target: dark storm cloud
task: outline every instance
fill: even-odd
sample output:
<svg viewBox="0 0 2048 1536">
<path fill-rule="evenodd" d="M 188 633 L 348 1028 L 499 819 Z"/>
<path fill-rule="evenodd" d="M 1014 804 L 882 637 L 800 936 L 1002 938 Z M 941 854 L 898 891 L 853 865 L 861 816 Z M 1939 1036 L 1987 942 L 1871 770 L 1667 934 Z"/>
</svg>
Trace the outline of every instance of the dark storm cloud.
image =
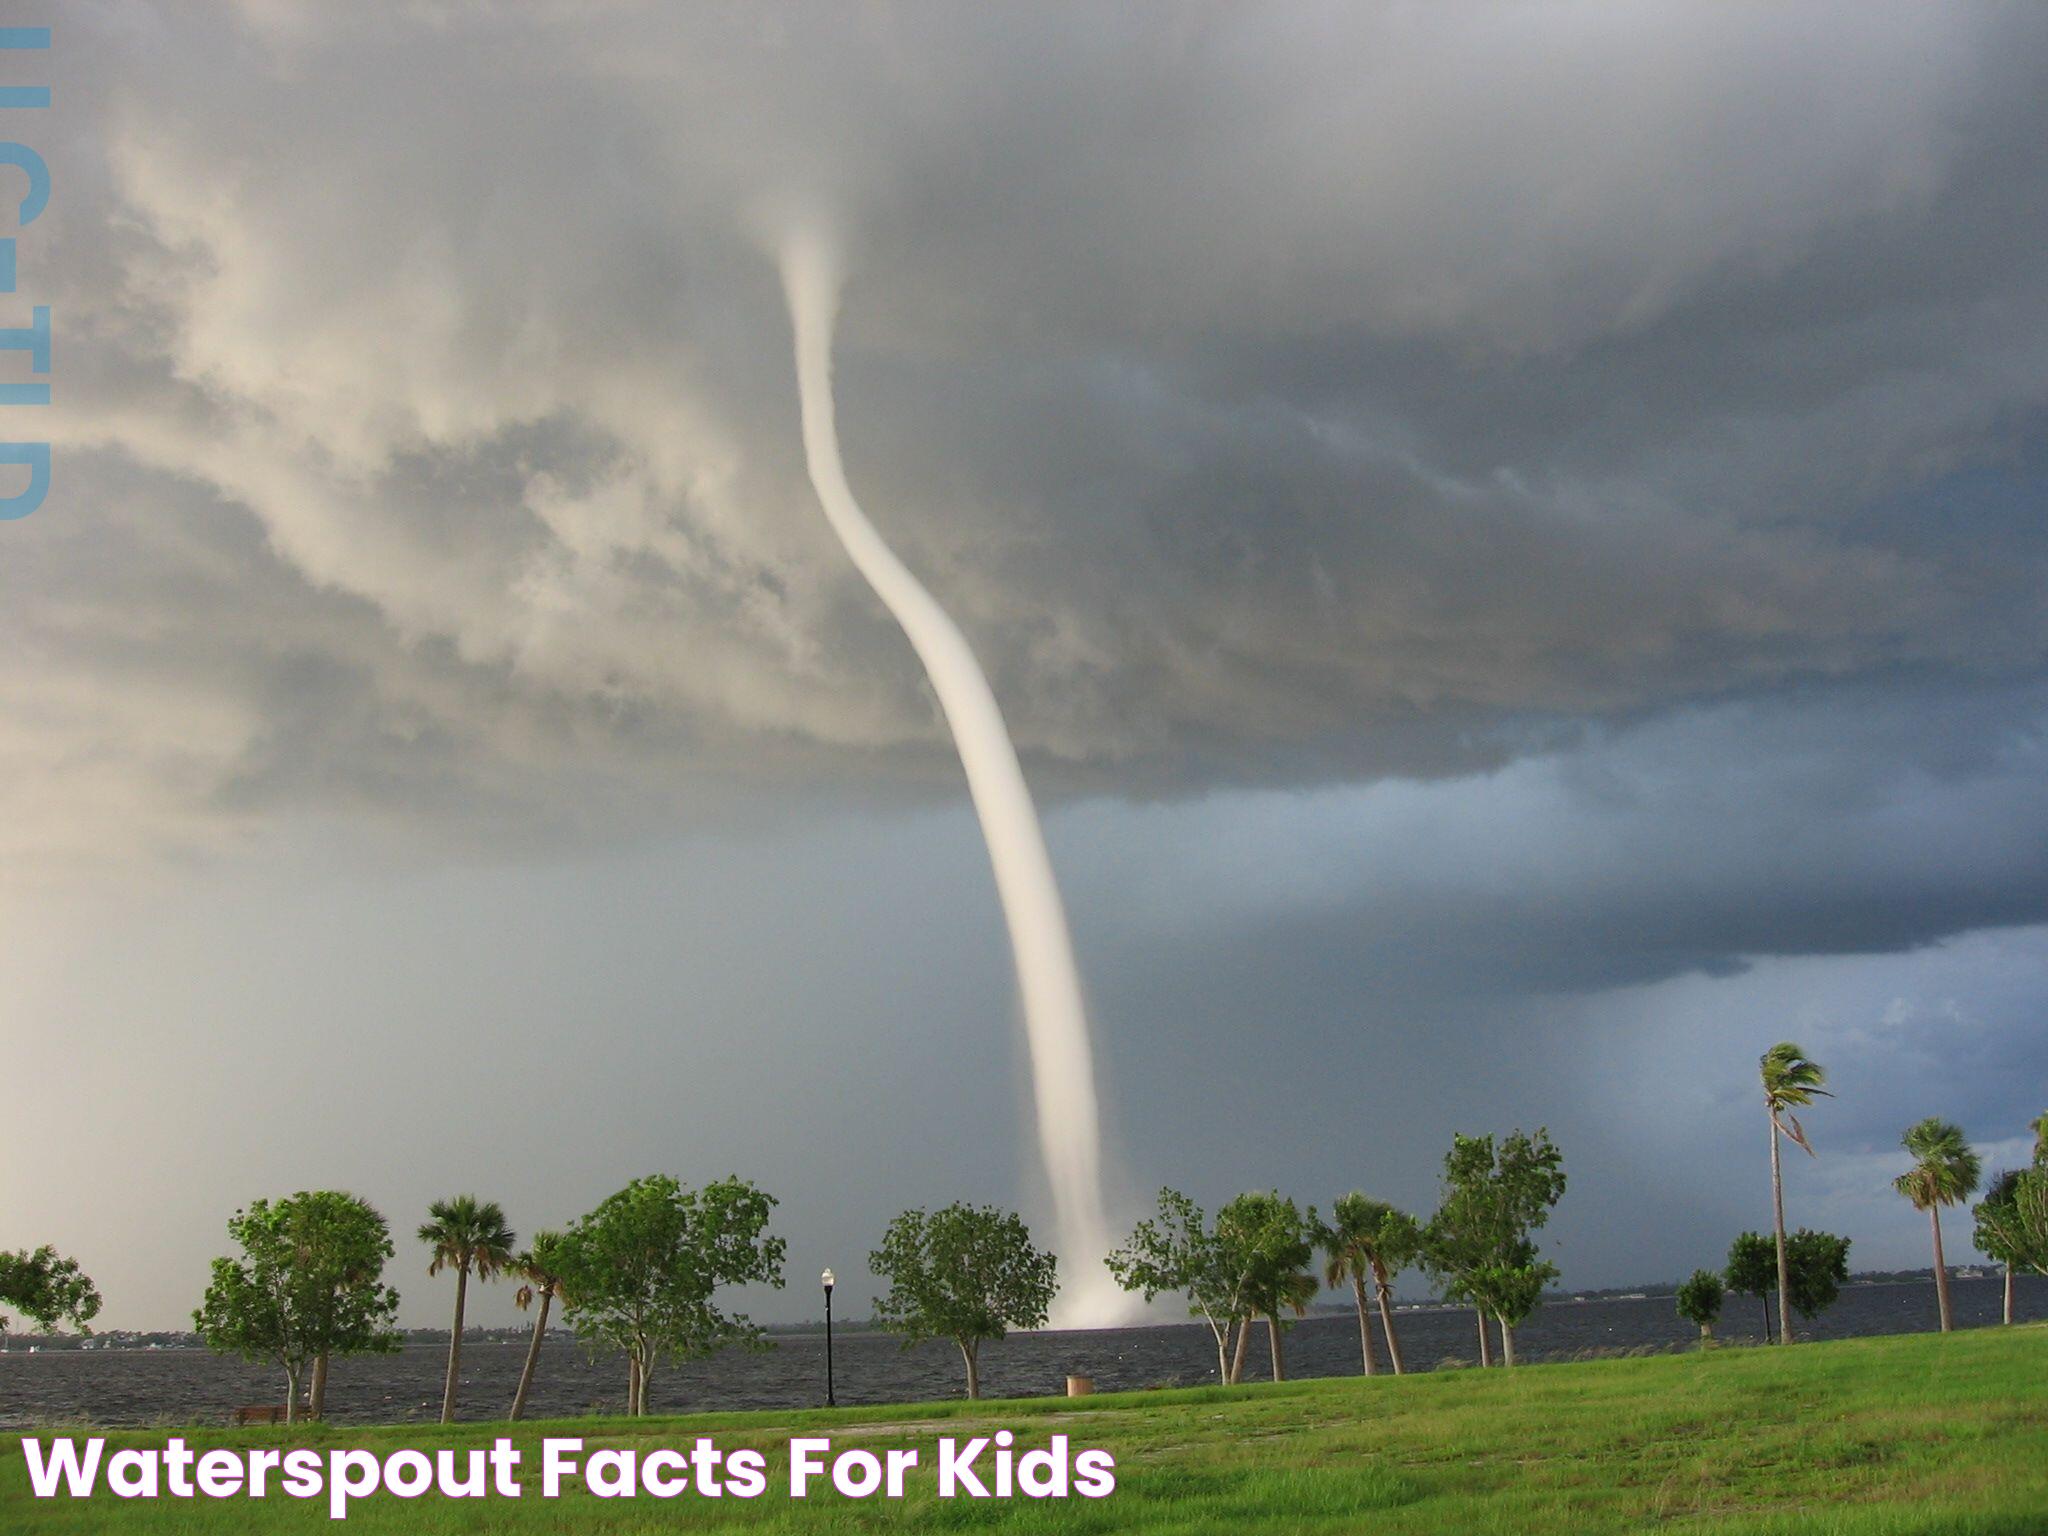
<svg viewBox="0 0 2048 1536">
<path fill-rule="evenodd" d="M 1197 995 L 1235 969 L 1254 990 L 1294 977 L 1371 978 L 1371 993 L 1403 1008 L 1454 997 L 1479 1002 L 1646 985 L 1692 972 L 1726 976 L 1773 956 L 1874 953 L 1916 948 L 1962 931 L 2048 922 L 2048 692 L 2037 686 L 1930 693 L 1901 682 L 1895 689 L 1809 690 L 1684 712 L 1544 751 L 1481 778 L 1242 795 L 1232 802 L 1228 840 L 1194 839 L 1185 826 L 1204 812 L 1133 813 L 1101 805 L 1074 814 L 1091 832 L 1075 839 L 1083 879 L 1099 865 L 1114 869 L 1123 944 L 1199 952 L 1188 988 Z M 1131 967 L 1146 978 L 1169 968 L 1156 955 Z"/>
<path fill-rule="evenodd" d="M 1940 1110 L 1995 1143 L 2048 1091 L 2040 1038 L 2048 858 L 2048 12 L 2010 5 L 998 6 L 83 0 L 65 11 L 49 152 L 58 183 L 22 272 L 57 309 L 59 487 L 37 517 L 0 530 L 0 843 L 38 941 L 10 953 L 55 1129 L 117 1094 L 181 1183 L 132 1193 L 199 1275 L 204 1232 L 249 1192 L 204 1139 L 274 1124 L 298 1175 L 428 1196 L 427 1171 L 489 1183 L 546 1137 L 620 1127 L 532 1185 L 551 1220 L 646 1167 L 742 1164 L 791 1189 L 795 1224 L 858 1253 L 884 1201 L 1030 1188 L 1000 1119 L 1008 966 L 952 753 L 914 658 L 826 532 L 799 463 L 788 326 L 763 233 L 792 201 L 825 207 L 849 247 L 839 364 L 846 457 L 864 503 L 982 653 L 1044 799 L 1097 1011 L 1113 1130 L 1135 1187 L 1179 1177 L 1208 1198 L 1267 1181 L 1320 1197 L 1365 1179 L 1421 1204 L 1448 1131 L 1550 1121 L 1582 1179 L 1560 1229 L 1574 1283 L 1690 1269 L 1759 1215 L 1722 1174 L 1730 1145 L 1760 1152 L 1749 1075 L 1761 1046 L 1793 1032 L 1846 1077 L 1810 1208 L 1906 1244 L 1879 1200 L 1896 1121 Z M 420 1064 L 404 1103 L 300 1104 L 280 1081 L 330 1071 L 329 1048 L 366 1079 L 392 1054 Z M 433 1072 L 488 1058 L 489 1132 L 455 1138 L 431 1111 Z M 167 850 L 179 856 L 169 919 L 103 872 Z M 93 1215 L 56 1188 L 4 1192 L 54 1239 Z M 126 1292 L 190 1300 L 138 1253 Z M 43 875 L 86 869 L 76 906 L 42 905 Z M 70 1040 L 115 1041 L 71 1087 Z M 105 1138 L 109 1188 L 137 1148 Z M 184 1049 L 222 1040 L 227 1079 Z"/>
<path fill-rule="evenodd" d="M 2040 665 L 2044 635 L 2038 530 L 1954 540 L 1935 534 L 1950 476 L 2012 473 L 2048 411 L 2048 287 L 2038 77 L 2048 24 L 2015 8 L 1543 10 L 1181 9 L 1170 18 L 922 6 L 729 12 L 403 5 L 376 14 L 255 0 L 196 12 L 107 3 L 80 15 L 96 46 L 69 58 L 75 188 L 60 236 L 80 357 L 65 433 L 220 496 L 269 546 L 239 580 L 337 592 L 402 643 L 393 667 L 446 655 L 496 707 L 432 723 L 452 760 L 491 761 L 503 730 L 599 699 L 618 721 L 673 721 L 650 741 L 597 728 L 588 749 L 703 777 L 776 758 L 815 782 L 886 779 L 918 759 L 944 779 L 946 750 L 912 659 L 826 540 L 796 466 L 786 327 L 759 232 L 792 199 L 831 208 L 853 251 L 842 381 L 851 463 L 869 501 L 976 637 L 1047 787 L 1180 791 L 1212 782 L 1457 771 L 1501 762 L 1531 721 L 1608 717 L 1792 682 L 1954 666 L 2016 677 Z M 331 721 L 337 758 L 392 727 L 370 713 Z"/>
</svg>

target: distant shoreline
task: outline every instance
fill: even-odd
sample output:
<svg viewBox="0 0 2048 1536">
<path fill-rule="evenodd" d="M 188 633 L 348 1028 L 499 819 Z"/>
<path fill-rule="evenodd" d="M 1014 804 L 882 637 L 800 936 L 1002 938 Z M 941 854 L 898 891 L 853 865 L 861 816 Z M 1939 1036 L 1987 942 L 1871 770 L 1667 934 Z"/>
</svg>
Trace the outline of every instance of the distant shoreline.
<svg viewBox="0 0 2048 1536">
<path fill-rule="evenodd" d="M 13 1333 L 0 1335 L 0 1354 L 80 1350 L 108 1353 L 149 1353 L 208 1348 L 197 1333 L 177 1331 L 113 1329 L 88 1335 Z M 1672 1299 L 1677 1289 L 1675 1281 L 1639 1288 L 1546 1293 L 1542 1303 L 1545 1307 Z M 1851 1275 L 1844 1288 L 1932 1287 L 1932 1270 L 1866 1273 Z M 519 1325 L 465 1328 L 464 1345 L 528 1344 L 531 1330 Z M 1394 1310 L 1400 1315 L 1469 1312 L 1469 1305 L 1432 1298 L 1414 1301 L 1394 1300 Z M 1020 1335 L 1115 1333 L 1134 1327 L 1192 1326 L 1180 1318 L 1162 1317 L 1120 1328 L 1019 1330 Z M 871 1319 L 853 1323 L 834 1322 L 833 1333 L 840 1340 L 897 1336 Z M 446 1328 L 419 1327 L 400 1330 L 405 1346 L 446 1346 L 450 1333 Z M 768 1337 L 823 1337 L 823 1320 L 764 1326 Z M 1952 1281 L 2002 1281 L 2002 1271 L 1991 1266 L 1951 1266 Z M 1304 1315 L 1309 1318 L 1349 1317 L 1353 1308 L 1347 1303 L 1317 1303 Z M 550 1341 L 575 1342 L 572 1329 L 552 1326 L 548 1334 Z"/>
</svg>

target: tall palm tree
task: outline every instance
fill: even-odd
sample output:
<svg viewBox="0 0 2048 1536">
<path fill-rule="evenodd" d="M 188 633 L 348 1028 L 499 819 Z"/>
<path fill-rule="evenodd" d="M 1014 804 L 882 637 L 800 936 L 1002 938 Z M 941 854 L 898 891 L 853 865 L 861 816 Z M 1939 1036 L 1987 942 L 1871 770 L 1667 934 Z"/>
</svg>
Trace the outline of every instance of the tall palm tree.
<svg viewBox="0 0 2048 1536">
<path fill-rule="evenodd" d="M 1391 1313 L 1389 1270 L 1403 1268 L 1414 1258 L 1415 1227 L 1414 1219 L 1390 1204 L 1353 1192 L 1338 1199 L 1333 1206 L 1333 1223 L 1322 1230 L 1319 1242 L 1326 1256 L 1325 1279 L 1330 1286 L 1351 1283 L 1358 1315 L 1364 1375 L 1374 1375 L 1377 1368 L 1372 1342 L 1365 1287 L 1369 1278 L 1373 1283 L 1378 1310 L 1394 1372 L 1402 1375 L 1403 1363 Z"/>
<path fill-rule="evenodd" d="M 515 1296 L 516 1305 L 524 1312 L 538 1300 L 539 1306 L 531 1340 L 509 1415 L 515 1422 L 522 1417 L 547 1327 L 551 1303 L 562 1292 L 563 1234 L 550 1230 L 543 1230 L 534 1234 L 529 1248 L 512 1259 L 511 1269 L 523 1282 Z"/>
<path fill-rule="evenodd" d="M 468 1280 L 473 1272 L 479 1281 L 488 1281 L 509 1266 L 517 1239 L 497 1202 L 481 1202 L 471 1194 L 433 1202 L 429 1209 L 430 1220 L 419 1228 L 418 1237 L 435 1253 L 427 1273 L 437 1275 L 443 1267 L 452 1267 L 457 1273 L 457 1287 L 441 1417 L 441 1423 L 453 1422 Z"/>
<path fill-rule="evenodd" d="M 1895 1180 L 1895 1188 L 1918 1209 L 1928 1211 L 1931 1220 L 1934 1263 L 1941 1332 L 1951 1331 L 1951 1306 L 1944 1259 L 1939 1211 L 1942 1206 L 1962 1203 L 1976 1190 L 1981 1174 L 1981 1162 L 1958 1125 L 1930 1116 L 1907 1129 L 1901 1143 L 1914 1158 L 1914 1167 Z"/>
<path fill-rule="evenodd" d="M 1826 1096 L 1824 1068 L 1811 1060 L 1793 1042 L 1779 1042 L 1760 1057 L 1760 1072 L 1771 1128 L 1771 1166 L 1779 1298 L 1780 1344 L 1793 1343 L 1789 1301 L 1789 1273 L 1784 1215 L 1779 1140 L 1781 1135 L 1815 1155 L 1797 1118 L 1789 1110 L 1810 1105 L 1816 1096 Z"/>
</svg>

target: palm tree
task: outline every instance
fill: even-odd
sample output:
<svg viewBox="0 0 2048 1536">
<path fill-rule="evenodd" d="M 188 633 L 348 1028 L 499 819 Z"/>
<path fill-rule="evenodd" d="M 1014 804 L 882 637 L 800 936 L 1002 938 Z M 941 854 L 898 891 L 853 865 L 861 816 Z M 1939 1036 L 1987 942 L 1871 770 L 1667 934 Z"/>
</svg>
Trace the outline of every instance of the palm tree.
<svg viewBox="0 0 2048 1536">
<path fill-rule="evenodd" d="M 524 1281 L 515 1295 L 516 1306 L 523 1311 L 539 1301 L 533 1333 L 509 1415 L 515 1422 L 522 1417 L 547 1327 L 551 1302 L 562 1293 L 563 1235 L 550 1229 L 535 1233 L 529 1248 L 512 1259 L 511 1271 Z"/>
<path fill-rule="evenodd" d="M 1789 1299 L 1789 1273 L 1783 1205 L 1779 1136 L 1783 1136 L 1815 1155 L 1797 1118 L 1788 1112 L 1793 1108 L 1810 1106 L 1815 1096 L 1830 1096 L 1823 1087 L 1825 1071 L 1792 1042 L 1779 1042 L 1760 1057 L 1760 1073 L 1771 1126 L 1771 1164 L 1779 1298 L 1780 1344 L 1793 1343 Z"/>
<path fill-rule="evenodd" d="M 436 1276 L 444 1266 L 456 1269 L 457 1290 L 440 1422 L 453 1422 L 468 1280 L 473 1272 L 479 1281 L 488 1281 L 511 1264 L 516 1237 L 497 1202 L 481 1202 L 471 1194 L 433 1202 L 429 1209 L 430 1220 L 419 1228 L 418 1238 L 434 1250 L 428 1273 Z"/>
<path fill-rule="evenodd" d="M 1325 1279 L 1332 1287 L 1350 1281 L 1358 1314 L 1364 1375 L 1377 1373 L 1364 1285 L 1369 1277 L 1373 1283 L 1377 1305 L 1394 1372 L 1402 1375 L 1403 1363 L 1391 1313 L 1389 1271 L 1405 1267 L 1413 1259 L 1415 1236 L 1414 1219 L 1386 1202 L 1373 1200 L 1356 1191 L 1339 1198 L 1333 1206 L 1334 1224 L 1323 1229 L 1319 1239 L 1326 1256 Z"/>
<path fill-rule="evenodd" d="M 1931 1116 L 1907 1129 L 1901 1143 L 1914 1158 L 1914 1167 L 1895 1180 L 1895 1188 L 1918 1209 L 1930 1213 L 1934 1261 L 1941 1332 L 1951 1331 L 1951 1306 L 1943 1252 L 1939 1213 L 1941 1206 L 1962 1203 L 1976 1190 L 1981 1174 L 1981 1162 L 1958 1125 Z"/>
</svg>

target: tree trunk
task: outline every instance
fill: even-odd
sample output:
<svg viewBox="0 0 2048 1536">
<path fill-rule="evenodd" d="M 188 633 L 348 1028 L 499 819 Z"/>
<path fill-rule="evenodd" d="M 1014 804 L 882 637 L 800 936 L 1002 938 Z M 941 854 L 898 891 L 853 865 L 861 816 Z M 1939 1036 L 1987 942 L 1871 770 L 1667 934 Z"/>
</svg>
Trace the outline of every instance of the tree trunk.
<svg viewBox="0 0 2048 1536">
<path fill-rule="evenodd" d="M 1480 1366 L 1484 1368 L 1492 1366 L 1492 1352 L 1485 1313 L 1480 1309 L 1474 1309 L 1477 1321 Z"/>
<path fill-rule="evenodd" d="M 645 1417 L 648 1412 L 652 1373 L 658 1358 L 656 1348 L 651 1345 L 647 1348 L 646 1356 L 639 1366 L 637 1376 L 637 1400 L 635 1417 Z"/>
<path fill-rule="evenodd" d="M 1503 1361 L 1504 1366 L 1512 1368 L 1516 1363 L 1515 1346 L 1513 1329 L 1503 1316 L 1498 1319 Z"/>
<path fill-rule="evenodd" d="M 298 1420 L 299 1381 L 300 1373 L 299 1369 L 286 1366 L 287 1388 L 285 1407 L 285 1421 L 288 1425 L 295 1424 Z"/>
<path fill-rule="evenodd" d="M 630 1417 L 638 1415 L 641 1395 L 640 1391 L 641 1371 L 639 1351 L 637 1343 L 629 1352 L 629 1372 L 628 1399 L 626 1407 L 626 1415 Z"/>
<path fill-rule="evenodd" d="M 457 1278 L 458 1285 L 446 1373 L 441 1420 L 444 1424 L 453 1421 L 456 1400 L 460 1353 L 463 1333 L 468 1269 L 466 1264 L 458 1267 Z"/>
<path fill-rule="evenodd" d="M 539 1354 L 546 1329 L 552 1297 L 552 1290 L 542 1288 L 539 1295 L 539 1308 L 532 1337 L 508 1417 L 515 1422 L 521 1419 L 535 1372 Z"/>
<path fill-rule="evenodd" d="M 1768 1295 L 1760 1295 L 1759 1300 L 1763 1315 L 1764 1329 L 1764 1341 L 1767 1345 L 1773 1342 L 1773 1336 Z"/>
<path fill-rule="evenodd" d="M 963 1339 L 959 1343 L 966 1369 L 967 1385 L 967 1397 L 972 1401 L 980 1398 L 980 1386 L 978 1366 L 978 1345 Z"/>
<path fill-rule="evenodd" d="M 1774 1113 L 1769 1122 L 1771 1141 L 1771 1162 L 1779 1301 L 1779 1343 L 1788 1345 L 1794 1341 L 1789 1305 L 1789 1272 L 1783 1206 L 1779 1140 L 1780 1131 Z"/>
<path fill-rule="evenodd" d="M 1699 1323 L 1702 1348 L 1706 1348 L 1713 1341 L 1713 1324 L 1709 1322 Z"/>
<path fill-rule="evenodd" d="M 1934 1265 L 1940 1323 L 1940 1331 L 1944 1333 L 1951 1331 L 1951 1311 L 1948 1281 L 1944 1260 L 1938 1203 L 1930 1203 L 1929 1208 L 1932 1230 Z"/>
<path fill-rule="evenodd" d="M 1355 1272 L 1352 1277 L 1361 1342 L 1363 1374 L 1369 1377 L 1376 1374 L 1376 1365 L 1372 1343 L 1371 1324 L 1362 1274 Z"/>
<path fill-rule="evenodd" d="M 2002 1323 L 2006 1325 L 2012 1325 L 2014 1314 L 2014 1267 L 2009 1261 L 2005 1266 L 2003 1294 Z"/>
<path fill-rule="evenodd" d="M 1282 1324 L 1276 1313 L 1268 1313 L 1267 1318 L 1272 1374 L 1272 1379 L 1276 1382 L 1285 1381 L 1284 1356 L 1282 1338 Z"/>
<path fill-rule="evenodd" d="M 1232 1386 L 1241 1382 L 1252 1319 L 1247 1315 L 1238 1320 L 1238 1333 L 1233 1355 L 1229 1381 Z"/>
<path fill-rule="evenodd" d="M 1212 1331 L 1218 1352 L 1218 1376 L 1219 1384 L 1229 1384 L 1229 1359 L 1230 1327 L 1227 1323 L 1219 1330 L 1214 1328 L 1212 1322 Z"/>
<path fill-rule="evenodd" d="M 1395 1328 L 1390 1300 L 1390 1291 L 1384 1267 L 1375 1261 L 1374 1272 L 1377 1305 L 1393 1371 L 1398 1376 L 1403 1374 L 1403 1360 Z"/>
<path fill-rule="evenodd" d="M 308 1416 L 315 1421 L 324 1419 L 324 1402 L 329 1363 L 329 1353 L 323 1349 L 314 1360 L 308 1407 Z"/>
</svg>

